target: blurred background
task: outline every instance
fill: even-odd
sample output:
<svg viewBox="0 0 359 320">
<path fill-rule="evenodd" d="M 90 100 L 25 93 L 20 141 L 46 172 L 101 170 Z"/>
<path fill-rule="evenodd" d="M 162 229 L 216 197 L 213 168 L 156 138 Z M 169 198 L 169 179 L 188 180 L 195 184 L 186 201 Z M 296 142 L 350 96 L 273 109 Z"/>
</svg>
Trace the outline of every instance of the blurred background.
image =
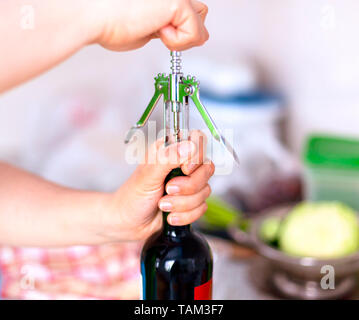
<svg viewBox="0 0 359 320">
<path fill-rule="evenodd" d="M 202 47 L 183 52 L 183 73 L 194 75 L 201 81 L 201 98 L 220 128 L 233 130 L 234 145 L 242 163 L 228 175 L 221 164 L 225 155 L 219 146 L 214 146 L 213 160 L 218 162 L 218 168 L 212 182 L 215 206 L 222 205 L 221 209 L 213 209 L 215 216 L 227 205 L 246 219 L 256 218 L 264 210 L 305 200 L 338 200 L 358 210 L 359 184 L 345 180 L 356 173 L 356 166 L 352 164 L 350 173 L 343 174 L 330 164 L 342 161 L 356 161 L 358 154 L 353 154 L 359 134 L 357 119 L 359 115 L 359 45 L 355 38 L 359 25 L 357 17 L 359 3 L 354 0 L 271 0 L 206 0 L 209 10 L 207 25 L 211 39 Z M 109 52 L 98 46 L 87 47 L 54 69 L 31 81 L 0 96 L 0 158 L 54 181 L 72 187 L 107 191 L 114 190 L 127 179 L 136 166 L 125 161 L 126 150 L 123 141 L 127 130 L 137 121 L 153 94 L 153 78 L 158 72 L 169 72 L 170 60 L 169 52 L 158 39 L 141 49 L 130 52 Z M 0 257 L 3 273 L 2 297 L 19 298 L 139 298 L 140 287 L 137 261 L 140 244 L 123 245 L 98 249 L 81 247 L 52 250 L 14 248 L 2 247 Z M 251 273 L 256 267 L 266 269 L 257 253 L 235 244 L 228 234 L 226 222 L 222 228 L 210 226 L 213 221 L 208 217 L 197 226 L 208 233 L 215 252 L 215 274 L 214 297 L 224 299 L 268 299 L 282 297 L 267 285 L 267 279 L 258 285 Z M 196 111 L 192 108 L 191 127 L 205 129 Z M 151 119 L 161 120 L 161 110 L 159 106 Z M 344 156 L 339 152 L 347 147 L 348 140 L 352 145 Z M 338 197 L 338 178 L 342 183 L 339 188 L 343 195 Z M 64 258 L 71 267 L 63 267 Z M 318 149 L 317 138 L 324 147 Z M 334 186 L 324 192 L 323 186 Z M 327 172 L 320 167 L 324 162 Z"/>
</svg>

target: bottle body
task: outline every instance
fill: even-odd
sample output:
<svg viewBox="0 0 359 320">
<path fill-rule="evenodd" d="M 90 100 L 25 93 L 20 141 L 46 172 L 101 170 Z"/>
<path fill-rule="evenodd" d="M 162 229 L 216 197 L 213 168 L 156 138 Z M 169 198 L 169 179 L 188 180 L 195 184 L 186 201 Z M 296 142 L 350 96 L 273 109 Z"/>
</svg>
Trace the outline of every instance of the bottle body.
<svg viewBox="0 0 359 320">
<path fill-rule="evenodd" d="M 205 239 L 199 234 L 192 231 L 190 226 L 186 226 L 189 230 L 181 230 L 173 234 L 167 233 L 162 230 L 150 237 L 143 248 L 141 256 L 141 270 L 143 285 L 143 299 L 148 300 L 209 300 L 212 296 L 212 283 L 213 261 L 211 251 L 209 246 Z"/>
</svg>

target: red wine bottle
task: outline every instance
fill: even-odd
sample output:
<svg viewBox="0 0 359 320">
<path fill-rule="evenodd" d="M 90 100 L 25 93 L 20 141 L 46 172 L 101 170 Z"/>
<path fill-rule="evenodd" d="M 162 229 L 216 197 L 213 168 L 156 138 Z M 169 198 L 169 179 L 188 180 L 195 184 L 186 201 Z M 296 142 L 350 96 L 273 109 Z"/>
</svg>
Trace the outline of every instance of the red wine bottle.
<svg viewBox="0 0 359 320">
<path fill-rule="evenodd" d="M 141 257 L 141 271 L 143 282 L 143 300 L 210 300 L 212 297 L 212 281 L 213 261 L 210 248 L 206 240 L 198 233 L 193 230 L 191 225 L 181 226 L 170 226 L 167 221 L 168 212 L 163 212 L 163 226 L 161 230 L 150 237 L 145 244 L 142 250 Z M 165 183 L 176 176 L 184 175 L 180 168 L 172 170 L 167 177 Z"/>
</svg>

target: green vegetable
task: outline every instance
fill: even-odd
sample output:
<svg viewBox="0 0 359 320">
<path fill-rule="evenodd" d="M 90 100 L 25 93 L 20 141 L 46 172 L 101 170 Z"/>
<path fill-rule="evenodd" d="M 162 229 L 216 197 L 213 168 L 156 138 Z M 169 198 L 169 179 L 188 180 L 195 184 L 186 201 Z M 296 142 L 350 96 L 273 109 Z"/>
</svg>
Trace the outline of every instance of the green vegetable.
<svg viewBox="0 0 359 320">
<path fill-rule="evenodd" d="M 273 243 L 278 239 L 278 235 L 281 222 L 281 218 L 277 217 L 269 217 L 264 220 L 260 226 L 259 235 L 262 240 L 267 243 Z"/>
<path fill-rule="evenodd" d="M 295 207 L 284 219 L 281 224 L 279 232 L 279 246 L 281 250 L 288 254 L 296 256 L 303 256 L 319 258 L 336 258 L 348 255 L 358 250 L 359 246 L 359 230 L 357 217 L 355 212 L 350 208 L 345 205 L 338 202 L 323 202 L 319 203 L 303 203 Z"/>
<path fill-rule="evenodd" d="M 212 196 L 207 199 L 208 208 L 202 219 L 201 217 L 202 222 L 205 222 L 207 226 L 218 229 L 223 229 L 227 227 L 231 223 L 239 216 L 242 214 L 231 206 L 216 196 Z"/>
</svg>

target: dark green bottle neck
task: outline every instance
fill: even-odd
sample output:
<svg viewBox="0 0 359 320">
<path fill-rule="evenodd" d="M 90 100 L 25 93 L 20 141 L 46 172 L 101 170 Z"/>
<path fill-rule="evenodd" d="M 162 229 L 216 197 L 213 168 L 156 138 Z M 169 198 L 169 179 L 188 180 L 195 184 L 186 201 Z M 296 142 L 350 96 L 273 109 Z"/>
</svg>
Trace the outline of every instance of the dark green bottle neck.
<svg viewBox="0 0 359 320">
<path fill-rule="evenodd" d="M 192 227 L 189 223 L 189 225 L 181 226 L 173 226 L 168 223 L 167 218 L 169 214 L 168 212 L 163 212 L 163 221 L 162 234 L 166 237 L 168 237 L 174 239 L 178 239 L 187 235 L 191 233 L 192 231 Z"/>
<path fill-rule="evenodd" d="M 167 212 L 163 212 L 163 224 L 162 233 L 165 237 L 170 238 L 174 240 L 179 239 L 191 233 L 192 229 L 191 225 L 179 226 L 174 226 L 170 225 L 167 221 L 167 216 L 170 214 Z M 165 185 L 166 185 L 168 181 L 175 177 L 180 176 L 184 176 L 184 175 L 180 168 L 176 168 L 171 171 L 167 176 L 165 180 Z M 164 196 L 166 193 L 165 191 Z"/>
</svg>

